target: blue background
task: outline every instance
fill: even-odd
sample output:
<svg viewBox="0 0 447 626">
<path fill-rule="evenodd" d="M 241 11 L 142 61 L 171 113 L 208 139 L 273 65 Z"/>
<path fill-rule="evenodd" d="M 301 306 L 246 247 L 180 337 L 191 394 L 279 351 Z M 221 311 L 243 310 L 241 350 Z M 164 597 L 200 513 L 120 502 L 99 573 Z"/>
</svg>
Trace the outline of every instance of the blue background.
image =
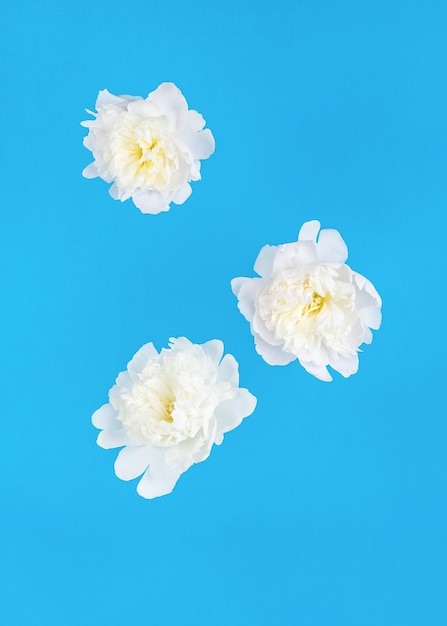
<svg viewBox="0 0 447 626">
<path fill-rule="evenodd" d="M 275 2 L 85 1 L 71 3 L 24 1 L 4 4 L 0 57 L 2 65 L 2 185 L 0 239 L 2 388 L 0 621 L 7 626 L 150 625 L 438 626 L 446 624 L 447 431 L 445 405 L 447 106 L 447 4 L 441 0 L 279 0 Z M 137 349 L 148 340 L 160 348 L 181 334 L 198 343 L 218 336 L 240 362 L 241 383 L 258 396 L 258 409 L 205 461 L 184 474 L 170 496 L 147 502 L 113 474 L 115 452 L 98 449 L 89 415 L 107 399 L 107 391 Z M 372 280 L 384 299 L 384 324 L 363 354 L 358 375 L 325 385 L 294 364 L 270 368 L 255 352 L 247 323 L 239 313 L 228 283 L 234 276 L 253 275 L 252 266 L 261 245 L 294 241 L 302 222 L 314 218 L 341 232 L 349 247 L 349 264 Z M 145 95 L 164 81 L 175 81 L 192 107 L 203 114 L 216 139 L 216 154 L 203 164 L 203 177 L 185 204 L 157 217 L 143 215 L 131 204 L 112 201 L 102 180 L 83 180 L 80 172 L 92 159 L 82 144 L 84 108 L 93 108 L 98 90 Z"/>
</svg>

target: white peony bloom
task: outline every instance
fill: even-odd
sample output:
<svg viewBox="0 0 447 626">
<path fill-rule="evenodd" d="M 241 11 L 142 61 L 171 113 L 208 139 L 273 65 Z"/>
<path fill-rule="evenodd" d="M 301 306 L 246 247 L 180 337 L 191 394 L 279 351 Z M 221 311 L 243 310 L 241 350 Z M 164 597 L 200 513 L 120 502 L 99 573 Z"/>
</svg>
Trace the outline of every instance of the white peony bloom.
<svg viewBox="0 0 447 626">
<path fill-rule="evenodd" d="M 223 356 L 223 343 L 216 339 L 200 345 L 191 343 L 187 338 L 170 339 L 170 347 L 158 353 L 151 342 L 145 345 L 134 355 L 125 372 L 120 373 L 109 394 L 109 403 L 104 405 L 92 415 L 93 425 L 102 430 L 97 439 L 98 445 L 106 449 L 125 446 L 119 453 L 115 463 L 115 473 L 121 480 L 131 480 L 143 474 L 137 486 L 138 493 L 147 499 L 171 493 L 180 475 L 193 464 L 206 460 L 214 443 L 221 444 L 225 433 L 239 425 L 255 409 L 256 399 L 247 389 L 239 388 L 238 364 L 232 355 Z"/>
<path fill-rule="evenodd" d="M 96 103 L 97 113 L 89 111 L 96 119 L 82 122 L 83 126 L 89 128 L 89 133 L 83 143 L 93 154 L 94 162 L 84 169 L 83 175 L 88 178 L 100 177 L 107 182 L 114 182 L 109 192 L 113 198 L 123 201 L 131 198 L 136 206 L 144 213 L 156 214 L 168 210 L 171 202 L 182 204 L 191 194 L 190 181 L 200 180 L 200 160 L 208 158 L 214 151 L 215 143 L 210 129 L 202 130 L 205 124 L 203 117 L 194 110 L 188 110 L 188 105 L 180 90 L 172 83 L 163 83 L 145 99 L 128 95 L 115 96 L 106 90 L 100 91 Z"/>
<path fill-rule="evenodd" d="M 332 377 L 327 370 L 328 365 L 346 377 L 357 372 L 359 345 L 372 342 L 371 329 L 379 329 L 381 321 L 381 299 L 372 284 L 345 264 L 348 254 L 347 247 L 337 230 L 328 229 L 321 230 L 319 221 L 309 221 L 302 226 L 297 242 L 276 246 L 263 246 L 253 267 L 261 278 L 234 278 L 231 284 L 233 292 L 238 298 L 238 308 L 250 324 L 257 351 L 270 365 L 285 365 L 297 359 L 307 371 L 323 381 L 331 381 Z"/>
</svg>

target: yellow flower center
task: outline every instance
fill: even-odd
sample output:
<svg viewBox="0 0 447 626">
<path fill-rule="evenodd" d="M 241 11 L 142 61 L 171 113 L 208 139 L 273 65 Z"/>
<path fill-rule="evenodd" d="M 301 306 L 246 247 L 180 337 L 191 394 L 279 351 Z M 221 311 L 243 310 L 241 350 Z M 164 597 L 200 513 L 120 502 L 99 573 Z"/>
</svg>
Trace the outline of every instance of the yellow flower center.
<svg viewBox="0 0 447 626">
<path fill-rule="evenodd" d="M 132 442 L 137 445 L 145 445 L 149 444 L 165 447 L 173 446 L 188 439 L 193 439 L 200 432 L 208 432 L 215 407 L 229 396 L 230 387 L 228 383 L 216 382 L 217 368 L 204 353 L 195 354 L 165 350 L 156 358 L 149 360 L 143 371 L 120 388 L 119 397 L 112 399 L 113 406 L 119 411 L 118 418 Z"/>
<path fill-rule="evenodd" d="M 172 423 L 173 422 L 173 418 L 172 414 L 174 409 L 175 404 L 175 400 L 174 398 L 172 399 L 165 399 L 164 402 L 162 400 L 162 412 L 159 416 L 160 419 L 168 423 Z"/>
<path fill-rule="evenodd" d="M 112 169 L 113 177 L 118 187 L 126 192 L 129 196 L 138 191 L 156 190 L 160 191 L 170 186 L 180 167 L 178 150 L 176 145 L 157 123 L 151 120 L 142 120 L 129 116 L 124 116 L 110 135 L 109 149 L 106 158 L 109 162 Z"/>
<path fill-rule="evenodd" d="M 308 317 L 319 313 L 324 306 L 325 298 L 316 292 L 314 291 L 312 294 L 311 299 L 309 303 L 303 306 L 301 313 L 301 318 Z"/>
<path fill-rule="evenodd" d="M 316 267 L 310 266 L 306 269 L 293 269 L 283 271 L 264 287 L 257 300 L 257 310 L 268 330 L 274 333 L 275 338 L 283 341 L 286 350 L 296 355 L 301 354 L 304 349 L 310 349 L 323 343 L 343 354 L 347 351 L 345 344 L 358 317 L 355 311 L 355 290 L 354 285 L 338 280 L 338 268 L 326 263 Z"/>
</svg>

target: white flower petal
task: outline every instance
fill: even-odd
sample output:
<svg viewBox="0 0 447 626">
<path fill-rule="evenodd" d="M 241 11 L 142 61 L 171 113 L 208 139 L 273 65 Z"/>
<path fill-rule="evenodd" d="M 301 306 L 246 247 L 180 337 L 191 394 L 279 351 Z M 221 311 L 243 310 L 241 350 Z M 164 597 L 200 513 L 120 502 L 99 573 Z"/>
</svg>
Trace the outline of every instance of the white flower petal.
<svg viewBox="0 0 447 626">
<path fill-rule="evenodd" d="M 320 380 L 324 382 L 329 382 L 333 380 L 331 375 L 329 373 L 326 366 L 321 365 L 317 365 L 313 363 L 309 362 L 304 362 L 300 360 L 300 364 L 303 366 L 306 371 L 314 376 Z"/>
<path fill-rule="evenodd" d="M 361 308 L 374 307 L 380 306 L 380 301 L 374 298 L 374 296 L 369 293 L 364 288 L 364 284 L 363 287 L 357 289 L 356 298 L 356 306 L 360 309 Z M 355 282 L 357 286 L 357 281 L 355 278 Z"/>
<path fill-rule="evenodd" d="M 126 481 L 131 480 L 139 476 L 148 468 L 153 452 L 151 446 L 124 447 L 119 453 L 115 462 L 114 467 L 117 477 Z"/>
<path fill-rule="evenodd" d="M 115 386 L 113 387 L 111 391 L 115 389 L 119 391 L 126 390 L 131 388 L 133 383 L 132 379 L 128 371 L 122 371 L 118 376 L 116 380 Z"/>
<path fill-rule="evenodd" d="M 337 371 L 346 378 L 354 374 L 358 371 L 359 363 L 358 353 L 356 353 L 351 356 L 347 357 L 338 354 L 335 360 L 331 359 L 330 363 L 329 363 L 332 368 Z"/>
<path fill-rule="evenodd" d="M 121 423 L 117 419 L 117 411 L 108 403 L 102 406 L 97 410 L 93 414 L 91 419 L 94 426 L 99 429 L 117 429 L 121 427 Z"/>
<path fill-rule="evenodd" d="M 373 305 L 381 307 L 382 301 L 377 291 L 370 281 L 363 276 L 357 272 L 353 272 L 354 276 L 355 282 L 360 291 L 358 297 L 362 296 L 364 297 L 369 296 L 371 299 L 363 302 L 359 300 L 359 306 L 368 306 Z"/>
<path fill-rule="evenodd" d="M 256 352 L 270 365 L 286 365 L 296 359 L 297 357 L 289 352 L 284 351 L 281 346 L 275 346 L 268 343 L 258 335 L 254 335 Z"/>
<path fill-rule="evenodd" d="M 365 326 L 364 331 L 363 343 L 368 344 L 369 344 L 372 342 L 373 338 L 372 332 L 371 332 L 370 328 L 366 327 Z"/>
<path fill-rule="evenodd" d="M 238 389 L 234 397 L 222 402 L 217 408 L 215 412 L 217 420 L 217 432 L 221 435 L 237 427 L 242 421 L 246 417 L 252 414 L 256 406 L 257 400 L 247 389 Z M 222 441 L 222 437 L 220 437 L 220 442 Z"/>
<path fill-rule="evenodd" d="M 192 189 L 190 183 L 185 183 L 184 185 L 178 188 L 175 192 L 172 197 L 172 202 L 178 205 L 182 204 L 188 199 L 192 192 Z"/>
<path fill-rule="evenodd" d="M 271 275 L 273 268 L 273 264 L 278 250 L 276 246 L 265 245 L 260 251 L 254 265 L 254 271 L 262 277 Z M 235 293 L 236 297 L 239 294 Z"/>
<path fill-rule="evenodd" d="M 193 452 L 191 460 L 192 460 L 192 464 L 202 462 L 207 459 L 210 455 L 212 447 L 216 441 L 216 431 L 215 426 L 212 431 L 212 435 L 210 439 L 205 439 L 202 441 L 202 445 Z M 215 418 L 214 420 L 214 426 L 215 424 Z"/>
<path fill-rule="evenodd" d="M 154 461 L 157 463 L 162 462 L 170 467 L 175 467 L 181 473 L 185 472 L 196 462 L 200 462 L 208 457 L 213 441 L 210 439 L 209 441 L 199 434 L 194 438 L 187 439 L 174 446 L 163 449 L 162 456 L 158 456 L 162 461 Z M 200 456 L 201 449 L 206 448 L 205 452 Z"/>
<path fill-rule="evenodd" d="M 205 121 L 202 115 L 196 111 L 192 110 L 188 110 L 185 115 L 184 120 L 185 129 L 189 132 L 197 132 L 202 130 L 205 125 Z"/>
<path fill-rule="evenodd" d="M 241 289 L 245 282 L 252 280 L 252 279 L 244 277 L 239 277 L 231 280 L 231 288 L 235 296 L 238 297 Z"/>
<path fill-rule="evenodd" d="M 375 330 L 379 329 L 381 324 L 382 316 L 381 312 L 379 309 L 372 307 L 367 307 L 359 309 L 359 315 L 363 323 Z"/>
<path fill-rule="evenodd" d="M 100 432 L 97 438 L 97 444 L 101 447 L 105 449 L 110 449 L 114 448 L 128 445 L 131 443 L 123 427 L 118 429 L 110 430 L 104 430 Z"/>
<path fill-rule="evenodd" d="M 189 180 L 193 181 L 197 181 L 201 179 L 200 170 L 201 172 L 201 161 L 197 160 L 193 160 L 190 164 L 190 169 Z"/>
<path fill-rule="evenodd" d="M 298 243 L 293 245 L 293 247 L 289 248 L 291 253 L 289 257 L 292 263 L 292 266 L 295 267 L 298 265 L 305 265 L 314 263 L 317 259 L 317 246 L 314 242 L 310 241 L 299 241 Z"/>
<path fill-rule="evenodd" d="M 255 301 L 259 290 L 263 288 L 266 282 L 262 279 L 256 278 L 251 279 L 241 278 L 236 278 L 231 281 L 231 285 L 233 292 L 239 298 L 238 307 L 240 311 L 248 321 L 252 321 L 255 311 Z"/>
<path fill-rule="evenodd" d="M 169 348 L 174 351 L 188 351 L 193 348 L 194 344 L 189 340 L 185 337 L 173 338 L 172 336 L 169 340 Z"/>
<path fill-rule="evenodd" d="M 116 184 L 114 183 L 109 189 L 109 193 L 112 198 L 116 200 L 120 199 L 120 191 Z"/>
<path fill-rule="evenodd" d="M 297 242 L 292 244 L 285 244 L 281 246 L 278 246 L 278 250 L 274 261 L 272 275 L 275 275 L 287 270 L 293 270 L 296 266 L 297 262 L 296 260 L 300 255 L 300 246 L 303 244 L 311 244 L 304 247 L 303 250 L 303 255 L 306 259 L 306 251 L 311 254 L 313 243 L 311 242 Z M 312 257 L 310 255 L 309 258 L 313 258 L 313 254 Z"/>
<path fill-rule="evenodd" d="M 157 103 L 164 114 L 169 116 L 174 114 L 177 115 L 182 111 L 186 111 L 188 108 L 187 102 L 179 89 L 173 83 L 165 82 L 160 85 L 157 89 L 149 94 L 149 99 Z"/>
<path fill-rule="evenodd" d="M 132 196 L 132 199 L 136 207 L 146 214 L 157 214 L 161 212 L 169 210 L 169 203 L 166 202 L 162 194 L 158 191 L 146 191 Z"/>
<path fill-rule="evenodd" d="M 98 172 L 96 164 L 94 162 L 90 164 L 81 172 L 83 176 L 88 179 L 92 179 L 98 176 Z"/>
<path fill-rule="evenodd" d="M 224 349 L 223 342 L 219 340 L 215 339 L 207 342 L 201 345 L 203 350 L 211 359 L 213 363 L 217 366 L 221 361 Z"/>
<path fill-rule="evenodd" d="M 318 366 L 326 366 L 329 362 L 329 355 L 327 347 L 323 343 L 315 342 L 315 344 L 308 346 L 306 350 L 303 350 L 302 356 L 300 353 L 300 360 L 304 360 L 306 362 L 311 362 Z"/>
<path fill-rule="evenodd" d="M 113 105 L 115 106 L 122 107 L 126 105 L 130 97 L 116 96 L 110 93 L 107 89 L 104 89 L 99 92 L 96 102 L 95 107 L 98 111 L 102 107 L 109 105 Z"/>
<path fill-rule="evenodd" d="M 252 322 L 251 326 L 253 334 L 259 336 L 269 344 L 273 346 L 283 346 L 283 339 L 275 336 L 275 332 L 267 328 L 265 322 L 260 316 L 258 311 L 255 311 Z"/>
<path fill-rule="evenodd" d="M 205 129 L 205 130 L 192 134 L 185 140 L 190 150 L 196 159 L 207 159 L 215 152 L 215 141 L 210 129 Z"/>
<path fill-rule="evenodd" d="M 152 464 L 146 471 L 137 486 L 137 491 L 139 495 L 147 499 L 151 499 L 171 493 L 175 486 L 182 472 L 175 468 L 160 463 L 156 465 Z"/>
<path fill-rule="evenodd" d="M 160 107 L 155 102 L 148 100 L 139 99 L 132 102 L 128 104 L 127 109 L 129 112 L 138 117 L 144 118 L 157 117 L 160 113 Z"/>
<path fill-rule="evenodd" d="M 136 353 L 129 363 L 127 367 L 132 379 L 137 375 L 141 373 L 147 364 L 149 360 L 154 359 L 158 357 L 158 353 L 153 344 L 151 342 L 142 346 Z"/>
<path fill-rule="evenodd" d="M 318 261 L 322 262 L 324 261 L 344 263 L 348 257 L 348 250 L 346 245 L 340 234 L 335 229 L 322 229 L 318 239 L 317 247 Z"/>
<path fill-rule="evenodd" d="M 217 378 L 217 382 L 226 382 L 230 383 L 234 387 L 238 387 L 239 383 L 239 377 L 238 364 L 236 360 L 233 355 L 227 354 L 222 359 L 218 368 Z"/>
<path fill-rule="evenodd" d="M 298 241 L 307 241 L 307 240 L 315 242 L 320 228 L 320 222 L 316 220 L 312 220 L 304 223 L 299 232 Z"/>
</svg>

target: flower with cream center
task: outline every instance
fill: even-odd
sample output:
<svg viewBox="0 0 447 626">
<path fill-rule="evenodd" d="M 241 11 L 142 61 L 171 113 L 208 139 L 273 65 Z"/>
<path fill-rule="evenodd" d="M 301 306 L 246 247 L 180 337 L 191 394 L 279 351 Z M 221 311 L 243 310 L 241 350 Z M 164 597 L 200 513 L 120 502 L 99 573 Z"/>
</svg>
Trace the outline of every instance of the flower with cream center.
<svg viewBox="0 0 447 626">
<path fill-rule="evenodd" d="M 169 209 L 170 203 L 182 204 L 191 194 L 190 182 L 200 180 L 200 160 L 208 158 L 214 152 L 214 139 L 209 129 L 202 130 L 206 122 L 200 114 L 188 108 L 187 102 L 177 87 L 171 83 L 163 83 L 145 99 L 132 96 L 115 96 L 104 90 L 99 93 L 96 104 L 97 113 L 90 112 L 96 118 L 81 123 L 90 130 L 83 143 L 92 153 L 95 161 L 82 172 L 86 178 L 100 177 L 107 182 L 113 182 L 110 192 L 113 198 L 123 201 L 130 198 L 142 212 L 155 214 Z"/>
<path fill-rule="evenodd" d="M 139 120 L 123 116 L 110 135 L 110 150 L 108 154 L 109 166 L 114 175 L 114 179 L 118 188 L 126 190 L 121 198 L 130 197 L 140 189 L 146 188 L 163 192 L 179 176 L 180 170 L 181 155 L 175 143 L 164 130 L 149 120 Z"/>
<path fill-rule="evenodd" d="M 241 424 L 242 419 L 253 412 L 257 400 L 245 389 L 239 388 L 238 366 L 232 354 L 223 356 L 223 343 L 216 339 L 201 345 L 192 343 L 185 338 L 171 339 L 170 347 L 158 353 L 152 344 L 147 344 L 139 350 L 128 365 L 127 370 L 119 375 L 109 394 L 109 401 L 92 415 L 93 424 L 102 430 L 96 442 L 104 449 L 125 446 L 119 453 L 115 463 L 115 472 L 120 479 L 127 480 L 143 475 L 136 489 L 145 498 L 157 497 L 171 492 L 181 474 L 193 464 L 204 460 L 209 456 L 213 443 L 222 444 L 224 433 Z"/>
<path fill-rule="evenodd" d="M 241 312 L 250 323 L 257 351 L 267 363 L 274 365 L 284 365 L 297 358 L 306 370 L 322 380 L 328 381 L 333 380 L 327 369 L 328 365 L 346 377 L 356 372 L 358 368 L 358 355 L 360 344 L 372 342 L 371 328 L 378 329 L 381 322 L 381 299 L 371 283 L 346 265 L 347 253 L 346 245 L 337 231 L 328 229 L 320 231 L 319 221 L 304 223 L 297 242 L 278 246 L 265 246 L 260 252 L 254 268 L 261 278 L 237 278 L 232 281 L 232 288 L 239 301 L 238 305 Z"/>
</svg>

